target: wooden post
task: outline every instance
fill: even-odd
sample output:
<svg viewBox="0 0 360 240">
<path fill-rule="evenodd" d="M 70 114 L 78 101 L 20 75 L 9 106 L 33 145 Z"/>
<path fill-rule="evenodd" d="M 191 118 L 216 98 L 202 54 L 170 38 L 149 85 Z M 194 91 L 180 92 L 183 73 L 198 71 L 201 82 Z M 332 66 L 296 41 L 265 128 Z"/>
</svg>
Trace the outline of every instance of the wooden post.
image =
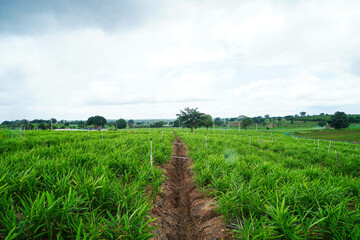
<svg viewBox="0 0 360 240">
<path fill-rule="evenodd" d="M 250 136 L 249 149 L 250 152 L 251 140 L 251 134 Z"/>
<path fill-rule="evenodd" d="M 329 145 L 328 149 L 328 153 L 329 153 L 331 145 L 331 139 Z"/>
<path fill-rule="evenodd" d="M 150 155 L 150 159 L 151 169 L 153 166 L 153 162 L 152 149 L 152 138 L 150 138 L 150 146 L 151 150 L 150 148 L 151 152 Z"/>
<path fill-rule="evenodd" d="M 338 156 L 336 148 L 335 151 L 337 163 L 338 171 L 339 169 L 339 165 Z"/>
</svg>

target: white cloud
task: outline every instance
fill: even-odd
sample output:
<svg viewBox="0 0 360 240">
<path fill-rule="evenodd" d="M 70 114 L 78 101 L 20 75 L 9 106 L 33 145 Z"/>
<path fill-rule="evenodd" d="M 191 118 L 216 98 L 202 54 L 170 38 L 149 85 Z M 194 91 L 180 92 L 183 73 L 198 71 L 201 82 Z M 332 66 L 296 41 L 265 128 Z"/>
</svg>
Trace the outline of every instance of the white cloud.
<svg viewBox="0 0 360 240">
<path fill-rule="evenodd" d="M 360 75 L 353 69 L 360 56 L 360 14 L 360 4 L 356 1 L 304 1 L 292 3 L 285 1 L 183 1 L 167 3 L 157 9 L 156 15 L 130 29 L 118 31 L 99 28 L 96 24 L 56 29 L 38 34 L 17 35 L 0 32 L 0 82 L 3 87 L 0 91 L 0 121 L 19 118 L 52 117 L 74 119 L 83 119 L 95 114 L 102 114 L 109 118 L 149 118 L 174 117 L 181 107 L 192 106 L 216 116 L 261 115 L 268 113 L 272 115 L 291 114 L 317 106 L 334 106 L 351 108 L 359 105 L 360 100 L 358 96 Z M 22 74 L 14 78 L 14 70 Z M 10 110 L 15 103 L 19 110 Z"/>
</svg>

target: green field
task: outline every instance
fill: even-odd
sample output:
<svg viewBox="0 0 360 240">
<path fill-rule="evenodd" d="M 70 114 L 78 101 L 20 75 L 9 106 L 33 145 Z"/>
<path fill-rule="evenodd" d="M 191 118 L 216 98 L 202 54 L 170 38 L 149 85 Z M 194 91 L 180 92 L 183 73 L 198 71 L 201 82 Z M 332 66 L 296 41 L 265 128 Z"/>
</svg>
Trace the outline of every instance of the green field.
<svg viewBox="0 0 360 240">
<path fill-rule="evenodd" d="M 350 128 L 339 130 L 331 129 L 311 130 L 301 131 L 293 133 L 293 135 L 301 137 L 330 140 L 343 141 L 360 143 L 360 128 L 357 128 L 353 127 L 355 128 Z"/>
<path fill-rule="evenodd" d="M 173 134 L 165 134 L 162 138 L 162 131 L 153 131 L 143 130 L 136 133 L 132 131 L 125 131 L 103 132 L 103 141 L 100 132 L 66 132 L 36 131 L 27 131 L 24 137 L 19 137 L 19 131 L 0 131 L 0 239 L 110 239 L 127 238 L 144 239 L 149 238 L 151 229 L 148 224 L 150 220 L 149 211 L 152 206 L 150 198 L 158 193 L 163 177 L 160 170 L 150 168 L 150 136 L 153 140 L 155 165 L 160 165 L 170 158 L 172 151 Z"/>
<path fill-rule="evenodd" d="M 149 239 L 152 235 L 150 211 L 153 197 L 159 193 L 164 177 L 157 168 L 151 169 L 149 161 L 150 151 L 149 138 L 153 138 L 154 159 L 155 165 L 159 166 L 170 160 L 174 135 L 170 129 L 143 129 L 139 130 L 106 131 L 102 140 L 100 131 L 83 132 L 28 131 L 21 138 L 18 131 L 0 131 L 0 239 Z M 218 209 L 235 237 L 241 239 L 360 239 L 360 154 L 357 145 L 339 142 L 333 142 L 329 149 L 329 141 L 295 138 L 285 135 L 285 130 L 255 130 L 197 129 L 191 134 L 188 129 L 175 129 L 177 133 L 187 146 L 193 162 L 194 179 L 199 188 L 219 203 Z"/>
<path fill-rule="evenodd" d="M 329 142 L 293 138 L 284 135 L 284 132 L 254 131 L 209 131 L 197 130 L 195 135 L 181 131 L 180 136 L 188 146 L 190 155 L 193 159 L 195 175 L 198 185 L 212 196 L 216 198 L 220 205 L 219 211 L 223 214 L 228 224 L 234 228 L 236 238 L 244 239 L 360 239 L 360 181 L 358 177 L 360 173 L 360 162 L 359 151 L 354 145 L 345 143 L 333 143 L 329 152 Z M 333 148 L 337 148 L 339 166 L 337 162 Z M 205 133 L 207 133 L 207 148 L 205 142 Z"/>
</svg>

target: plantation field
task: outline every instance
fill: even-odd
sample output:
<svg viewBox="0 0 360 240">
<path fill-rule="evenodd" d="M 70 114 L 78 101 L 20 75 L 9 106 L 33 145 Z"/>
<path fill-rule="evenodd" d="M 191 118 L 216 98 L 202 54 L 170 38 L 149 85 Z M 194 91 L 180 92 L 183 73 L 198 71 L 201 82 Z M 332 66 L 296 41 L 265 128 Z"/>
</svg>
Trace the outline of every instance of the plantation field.
<svg viewBox="0 0 360 240">
<path fill-rule="evenodd" d="M 220 205 L 219 210 L 235 233 L 235 237 L 242 239 L 360 239 L 360 181 L 358 177 L 360 172 L 360 161 L 359 150 L 356 145 L 344 143 L 332 143 L 329 151 L 329 141 L 316 141 L 309 139 L 297 139 L 284 135 L 284 132 L 256 131 L 249 130 L 231 131 L 196 130 L 195 134 L 182 131 L 178 134 L 189 147 L 189 154 L 193 160 L 195 176 L 198 186 L 216 198 Z M 338 163 L 335 154 L 335 147 L 338 155 Z"/>
<path fill-rule="evenodd" d="M 360 128 L 354 128 L 356 127 L 352 128 L 348 128 L 340 130 L 330 129 L 323 129 L 319 130 L 305 131 L 295 132 L 293 135 L 301 137 L 330 140 L 343 141 L 360 143 Z"/>
<path fill-rule="evenodd" d="M 145 239 L 150 237 L 152 228 L 148 223 L 153 220 L 149 217 L 149 211 L 152 207 L 151 198 L 157 194 L 163 181 L 162 173 L 157 168 L 151 169 L 150 164 L 150 136 L 153 141 L 153 157 L 155 165 L 160 165 L 170 158 L 172 151 L 173 134 L 164 134 L 158 130 L 144 130 L 140 131 L 125 131 L 103 132 L 103 141 L 100 132 L 71 132 L 27 131 L 24 137 L 20 137 L 19 131 L 0 131 L 0 239 L 111 239 L 126 238 Z"/>
<path fill-rule="evenodd" d="M 82 132 L 28 131 L 20 137 L 19 131 L 0 131 L 0 239 L 147 239 L 153 236 L 153 218 L 150 214 L 155 196 L 160 193 L 160 187 L 164 180 L 164 174 L 156 167 L 150 168 L 150 137 L 153 141 L 154 166 L 159 166 L 171 160 L 174 136 L 170 129 L 141 129 L 139 130 L 103 131 L 103 141 L 100 131 Z M 242 239 L 360 239 L 360 161 L 358 145 L 333 141 L 330 146 L 328 141 L 295 138 L 285 135 L 285 130 L 260 130 L 196 129 L 194 134 L 187 129 L 175 129 L 176 133 L 186 145 L 192 160 L 195 183 L 205 193 L 215 198 L 218 203 L 218 211 L 222 214 L 234 237 Z"/>
</svg>

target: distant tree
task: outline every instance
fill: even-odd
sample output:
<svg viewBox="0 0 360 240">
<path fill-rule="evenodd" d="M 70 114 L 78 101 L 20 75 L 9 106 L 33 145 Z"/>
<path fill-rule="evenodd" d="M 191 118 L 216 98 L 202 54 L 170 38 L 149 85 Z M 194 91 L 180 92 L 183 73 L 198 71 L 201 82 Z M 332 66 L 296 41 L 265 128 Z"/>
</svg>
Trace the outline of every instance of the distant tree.
<svg viewBox="0 0 360 240">
<path fill-rule="evenodd" d="M 270 118 L 270 116 L 271 115 L 267 114 L 264 116 L 266 119 Z"/>
<path fill-rule="evenodd" d="M 68 127 L 70 124 L 69 122 L 65 122 L 64 125 Z"/>
<path fill-rule="evenodd" d="M 203 116 L 201 123 L 201 125 L 206 127 L 207 129 L 212 126 L 213 126 L 213 121 L 211 115 L 207 115 L 207 114 Z"/>
<path fill-rule="evenodd" d="M 51 120 L 53 124 L 57 122 L 58 121 L 54 118 L 49 119 Z"/>
<path fill-rule="evenodd" d="M 180 123 L 178 119 L 174 121 L 172 126 L 175 127 L 179 127 L 179 123 Z"/>
<path fill-rule="evenodd" d="M 218 117 L 214 119 L 214 124 L 217 126 L 222 126 L 223 124 L 223 122 L 220 117 Z"/>
<path fill-rule="evenodd" d="M 79 121 L 77 124 L 80 129 L 84 128 L 84 123 L 86 122 L 82 121 Z"/>
<path fill-rule="evenodd" d="M 305 117 L 306 116 L 306 112 L 300 112 L 301 117 Z"/>
<path fill-rule="evenodd" d="M 40 123 L 38 126 L 38 129 L 44 130 L 45 128 L 45 124 L 44 123 Z"/>
<path fill-rule="evenodd" d="M 201 125 L 202 120 L 205 114 L 198 111 L 197 112 L 197 108 L 192 108 L 186 107 L 184 110 L 180 110 L 180 114 L 177 114 L 179 121 L 180 119 L 181 125 L 186 127 L 191 128 L 191 132 L 193 132 L 193 129 L 198 126 Z"/>
<path fill-rule="evenodd" d="M 129 127 L 132 128 L 133 127 L 135 123 L 134 120 L 130 119 L 128 122 Z"/>
<path fill-rule="evenodd" d="M 238 120 L 242 121 L 244 119 L 248 117 L 244 115 L 239 115 L 238 118 Z"/>
<path fill-rule="evenodd" d="M 330 126 L 334 128 L 339 130 L 345 128 L 346 128 L 350 125 L 347 117 L 345 113 L 337 111 L 332 117 L 331 115 L 331 120 L 328 122 Z"/>
<path fill-rule="evenodd" d="M 89 125 L 94 125 L 98 127 L 99 126 L 104 126 L 107 122 L 105 118 L 101 116 L 95 115 L 97 116 L 93 116 L 89 118 L 88 119 L 86 124 Z"/>
<path fill-rule="evenodd" d="M 246 130 L 252 123 L 252 120 L 249 118 L 248 117 L 244 118 L 241 122 L 241 127 Z"/>
<path fill-rule="evenodd" d="M 163 121 L 158 121 L 150 125 L 150 127 L 159 128 L 163 127 L 165 124 L 165 122 Z"/>
<path fill-rule="evenodd" d="M 322 121 L 324 120 L 318 122 L 318 126 L 323 127 L 325 127 L 327 125 L 326 121 Z"/>
<path fill-rule="evenodd" d="M 11 122 L 9 121 L 3 121 L 1 125 L 11 125 Z"/>
<path fill-rule="evenodd" d="M 125 119 L 120 118 L 121 119 L 119 119 L 116 121 L 116 125 L 117 129 L 122 129 L 126 128 L 127 124 Z"/>
</svg>

